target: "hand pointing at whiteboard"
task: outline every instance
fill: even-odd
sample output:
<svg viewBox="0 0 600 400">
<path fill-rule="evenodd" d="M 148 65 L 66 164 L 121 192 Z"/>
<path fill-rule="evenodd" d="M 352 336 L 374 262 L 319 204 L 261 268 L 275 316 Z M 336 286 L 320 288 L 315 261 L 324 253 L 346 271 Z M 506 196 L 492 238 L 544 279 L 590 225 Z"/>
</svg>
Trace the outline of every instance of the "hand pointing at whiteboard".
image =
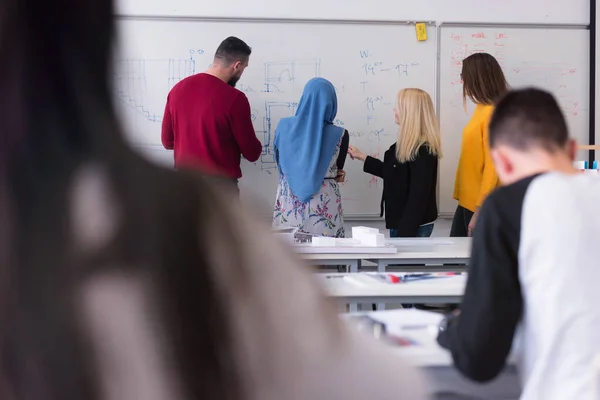
<svg viewBox="0 0 600 400">
<path fill-rule="evenodd" d="M 361 161 L 365 161 L 367 155 L 364 153 L 359 149 L 351 145 L 350 144 L 348 151 L 350 156 L 353 160 L 356 159 Z"/>
</svg>

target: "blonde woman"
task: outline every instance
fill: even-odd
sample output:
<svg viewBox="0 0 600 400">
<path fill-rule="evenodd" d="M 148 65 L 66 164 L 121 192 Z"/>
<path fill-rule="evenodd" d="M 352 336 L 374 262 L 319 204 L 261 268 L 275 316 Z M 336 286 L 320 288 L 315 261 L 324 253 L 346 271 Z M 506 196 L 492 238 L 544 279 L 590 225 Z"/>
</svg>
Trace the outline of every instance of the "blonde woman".
<svg viewBox="0 0 600 400">
<path fill-rule="evenodd" d="M 434 223 L 438 215 L 436 195 L 438 160 L 441 156 L 441 147 L 438 122 L 435 115 L 434 106 L 430 96 L 422 89 L 410 88 L 399 91 L 395 110 L 395 122 L 399 125 L 398 140 L 385 152 L 383 161 L 367 155 L 355 147 L 349 146 L 350 157 L 364 162 L 364 171 L 383 179 L 383 192 L 381 206 L 381 217 L 385 214 L 386 228 L 390 230 L 390 237 L 428 237 L 432 234 Z"/>
</svg>

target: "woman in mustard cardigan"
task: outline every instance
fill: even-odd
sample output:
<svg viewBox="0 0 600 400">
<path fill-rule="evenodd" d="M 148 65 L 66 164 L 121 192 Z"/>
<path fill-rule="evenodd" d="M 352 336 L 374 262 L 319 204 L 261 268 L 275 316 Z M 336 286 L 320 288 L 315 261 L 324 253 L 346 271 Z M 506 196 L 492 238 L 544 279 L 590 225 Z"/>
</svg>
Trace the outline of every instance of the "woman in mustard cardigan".
<svg viewBox="0 0 600 400">
<path fill-rule="evenodd" d="M 463 82 L 463 99 L 465 103 L 467 98 L 473 101 L 476 107 L 470 120 L 465 127 L 463 131 L 461 151 L 456 176 L 454 192 L 454 199 L 458 200 L 458 205 L 452 224 L 450 236 L 455 237 L 462 237 L 469 236 L 475 224 L 479 208 L 486 197 L 499 183 L 490 153 L 488 137 L 488 126 L 494 109 L 494 105 L 509 89 L 505 76 L 497 60 L 492 56 L 486 53 L 475 53 L 463 60 L 461 78 Z"/>
</svg>

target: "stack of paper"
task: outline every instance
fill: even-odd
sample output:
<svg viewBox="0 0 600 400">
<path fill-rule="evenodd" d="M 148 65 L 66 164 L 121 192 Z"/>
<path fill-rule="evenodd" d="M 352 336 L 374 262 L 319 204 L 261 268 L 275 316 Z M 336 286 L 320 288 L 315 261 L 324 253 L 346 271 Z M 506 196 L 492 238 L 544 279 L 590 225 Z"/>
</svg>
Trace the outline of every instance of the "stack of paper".
<svg viewBox="0 0 600 400">
<path fill-rule="evenodd" d="M 383 234 L 379 233 L 378 229 L 361 226 L 352 228 L 352 237 L 363 245 L 368 246 L 380 247 L 385 245 L 385 238 Z"/>
</svg>

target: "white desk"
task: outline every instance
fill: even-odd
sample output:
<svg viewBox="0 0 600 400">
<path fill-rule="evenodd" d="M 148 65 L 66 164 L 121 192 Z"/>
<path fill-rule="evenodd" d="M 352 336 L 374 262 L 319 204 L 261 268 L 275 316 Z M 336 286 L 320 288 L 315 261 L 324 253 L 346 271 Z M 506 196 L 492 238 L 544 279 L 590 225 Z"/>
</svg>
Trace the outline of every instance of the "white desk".
<svg viewBox="0 0 600 400">
<path fill-rule="evenodd" d="M 389 239 L 385 242 L 394 245 L 398 248 L 397 254 L 360 253 L 362 254 L 342 253 L 310 254 L 302 253 L 299 248 L 296 248 L 301 257 L 318 265 L 349 265 L 349 272 L 359 272 L 363 259 L 376 263 L 380 272 L 385 271 L 392 264 L 396 270 L 433 272 L 438 271 L 463 271 L 470 257 L 471 238 L 404 238 L 402 239 Z M 459 264 L 451 266 L 442 264 Z"/>
<path fill-rule="evenodd" d="M 377 309 L 383 309 L 386 303 L 449 303 L 459 304 L 464 293 L 466 282 L 466 274 L 397 284 L 379 283 L 364 273 L 338 274 L 328 273 L 326 274 L 315 274 L 318 280 L 323 284 L 328 295 L 346 304 L 350 304 L 350 311 L 356 311 L 358 303 L 380 303 Z"/>
<path fill-rule="evenodd" d="M 414 271 L 425 271 L 429 272 L 442 271 L 464 271 L 470 258 L 471 246 L 471 238 L 401 238 L 397 239 L 389 239 L 385 242 L 394 245 L 398 248 L 397 254 L 381 255 L 369 259 L 377 264 L 379 272 L 385 272 L 388 266 L 393 265 L 395 270 Z M 451 266 L 442 264 L 459 264 Z"/>
<path fill-rule="evenodd" d="M 424 369 L 428 383 L 428 387 L 432 394 L 453 393 L 443 398 L 461 398 L 465 395 L 469 398 L 486 399 L 519 399 L 520 389 L 518 375 L 516 369 L 516 358 L 513 352 L 508 361 L 508 365 L 504 372 L 493 381 L 485 384 L 475 383 L 463 377 L 453 366 L 451 355 L 437 344 L 437 327 L 442 317 L 441 314 L 416 310 L 394 310 L 364 313 L 374 319 L 385 324 L 387 331 L 391 334 L 409 338 L 417 342 L 415 346 L 394 347 L 393 351 L 404 357 L 409 363 Z M 345 314 L 343 318 L 347 318 L 353 314 Z"/>
<path fill-rule="evenodd" d="M 315 264 L 322 265 L 344 265 L 349 266 L 348 272 L 353 273 L 358 272 L 362 264 L 362 260 L 368 259 L 371 255 L 367 253 L 355 254 L 348 253 L 340 254 L 312 254 L 300 253 L 302 258 L 310 261 Z"/>
</svg>

